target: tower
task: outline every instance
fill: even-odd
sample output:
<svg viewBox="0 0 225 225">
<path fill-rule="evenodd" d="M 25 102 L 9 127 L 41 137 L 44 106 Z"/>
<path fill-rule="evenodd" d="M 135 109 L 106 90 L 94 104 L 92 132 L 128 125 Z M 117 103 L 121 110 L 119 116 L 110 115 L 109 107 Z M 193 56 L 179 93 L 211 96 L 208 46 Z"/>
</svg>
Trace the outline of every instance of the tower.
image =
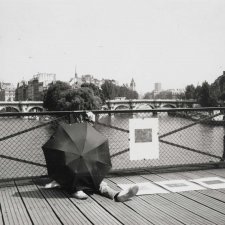
<svg viewBox="0 0 225 225">
<path fill-rule="evenodd" d="M 76 65 L 75 67 L 75 79 L 79 78 L 78 77 L 76 69 Z"/>
<path fill-rule="evenodd" d="M 163 91 L 162 90 L 162 86 L 161 83 L 158 82 L 154 84 L 155 88 L 154 91 L 159 92 Z"/>
<path fill-rule="evenodd" d="M 130 85 L 130 89 L 134 91 L 135 91 L 136 88 L 136 84 L 133 78 L 132 79 Z"/>
</svg>

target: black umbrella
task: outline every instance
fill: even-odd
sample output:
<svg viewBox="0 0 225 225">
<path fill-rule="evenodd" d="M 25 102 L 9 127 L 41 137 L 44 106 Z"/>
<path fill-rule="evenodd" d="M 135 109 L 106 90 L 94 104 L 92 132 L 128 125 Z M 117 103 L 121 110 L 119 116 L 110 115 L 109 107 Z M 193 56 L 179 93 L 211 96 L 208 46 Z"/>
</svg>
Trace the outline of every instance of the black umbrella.
<svg viewBox="0 0 225 225">
<path fill-rule="evenodd" d="M 93 188 L 98 189 L 100 183 L 111 168 L 111 164 L 108 144 L 108 140 L 93 127 L 86 123 L 78 123 L 74 124 L 61 124 L 53 136 L 42 146 L 47 164 L 48 175 L 62 186 L 68 189 L 81 188 Z"/>
</svg>

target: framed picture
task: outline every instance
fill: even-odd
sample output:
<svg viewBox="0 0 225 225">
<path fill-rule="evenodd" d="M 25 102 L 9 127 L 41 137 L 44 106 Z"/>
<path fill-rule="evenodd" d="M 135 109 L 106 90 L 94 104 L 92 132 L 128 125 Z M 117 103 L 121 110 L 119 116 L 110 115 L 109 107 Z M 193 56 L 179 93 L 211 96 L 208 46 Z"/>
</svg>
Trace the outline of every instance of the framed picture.
<svg viewBox="0 0 225 225">
<path fill-rule="evenodd" d="M 145 119 L 130 119 L 129 122 L 129 138 L 130 156 L 130 160 L 135 160 L 154 159 L 158 159 L 159 157 L 159 150 L 158 129 L 158 118 L 147 118 Z"/>
</svg>

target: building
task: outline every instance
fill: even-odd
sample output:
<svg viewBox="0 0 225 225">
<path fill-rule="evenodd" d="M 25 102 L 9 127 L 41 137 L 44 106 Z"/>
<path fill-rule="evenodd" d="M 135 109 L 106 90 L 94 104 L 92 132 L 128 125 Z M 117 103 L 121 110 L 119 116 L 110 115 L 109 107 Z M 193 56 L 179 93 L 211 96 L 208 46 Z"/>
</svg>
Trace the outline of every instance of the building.
<svg viewBox="0 0 225 225">
<path fill-rule="evenodd" d="M 75 75 L 74 77 L 70 79 L 69 83 L 72 88 L 77 89 L 75 88 L 80 88 L 82 84 L 93 84 L 98 87 L 101 88 L 101 85 L 107 80 L 101 79 L 101 80 L 94 78 L 94 76 L 89 74 L 85 75 L 82 75 L 80 78 L 77 74 L 76 69 L 75 71 Z M 111 81 L 115 84 L 117 84 L 119 83 L 114 80 Z"/>
<path fill-rule="evenodd" d="M 38 78 L 34 78 L 29 81 L 28 82 L 28 91 L 27 89 L 28 96 L 28 100 L 31 101 L 38 101 L 42 100 L 40 96 L 42 95 L 39 92 L 39 82 Z"/>
<path fill-rule="evenodd" d="M 171 93 L 173 99 L 175 99 L 185 93 L 185 89 L 168 89 L 170 90 L 166 90 Z"/>
<path fill-rule="evenodd" d="M 160 92 L 156 95 L 155 94 L 154 98 L 163 99 L 176 99 L 181 98 L 181 97 L 184 93 L 185 92 L 184 89 L 167 89 L 169 90 L 164 90 Z"/>
<path fill-rule="evenodd" d="M 91 75 L 82 75 L 81 81 L 82 79 L 82 83 L 86 83 L 90 84 L 91 83 L 100 88 L 101 88 L 101 86 L 105 81 L 104 79 L 100 80 L 95 78 Z"/>
<path fill-rule="evenodd" d="M 39 73 L 35 75 L 34 75 L 32 79 L 27 82 L 23 81 L 22 81 L 19 83 L 18 83 L 16 91 L 16 99 L 19 101 L 29 100 L 30 101 L 41 101 L 43 100 L 44 92 L 48 89 L 49 85 L 56 82 L 56 75 L 51 73 Z"/>
<path fill-rule="evenodd" d="M 43 83 L 42 85 L 44 89 L 47 89 L 49 85 L 56 82 L 56 74 L 50 73 L 39 73 L 35 75 L 34 74 L 33 79 L 38 79 L 39 83 Z"/>
<path fill-rule="evenodd" d="M 0 82 L 0 101 L 14 101 L 15 99 L 15 90 L 16 90 L 13 84 L 11 83 Z"/>
<path fill-rule="evenodd" d="M 72 88 L 75 89 L 80 87 L 82 83 L 82 79 L 78 77 L 76 70 L 75 68 L 75 76 L 74 77 L 70 79 L 69 83 Z"/>
<path fill-rule="evenodd" d="M 162 93 L 162 87 L 161 83 L 157 82 L 158 83 L 154 83 L 153 97 L 153 98 L 157 98 L 157 96 L 161 91 Z"/>
<path fill-rule="evenodd" d="M 93 82 L 94 78 L 92 75 L 82 75 L 82 79 L 81 77 L 83 83 L 90 83 L 88 84 L 93 83 L 95 82 Z"/>
<path fill-rule="evenodd" d="M 55 83 L 56 81 L 56 74 L 48 73 L 37 73 L 39 74 L 34 75 L 32 80 L 28 81 L 28 100 L 35 101 L 43 101 L 44 91 L 48 89 L 49 85 Z"/>
<path fill-rule="evenodd" d="M 136 82 L 135 84 L 133 77 L 130 84 L 130 89 L 133 91 L 137 90 L 136 89 Z"/>
<path fill-rule="evenodd" d="M 155 83 L 154 86 L 154 91 L 158 92 L 162 91 L 162 87 L 161 83 Z"/>
<path fill-rule="evenodd" d="M 15 96 L 16 101 L 24 101 L 28 100 L 28 82 L 27 82 L 23 80 L 24 81 L 22 81 L 17 84 L 16 93 L 16 98 Z"/>
</svg>

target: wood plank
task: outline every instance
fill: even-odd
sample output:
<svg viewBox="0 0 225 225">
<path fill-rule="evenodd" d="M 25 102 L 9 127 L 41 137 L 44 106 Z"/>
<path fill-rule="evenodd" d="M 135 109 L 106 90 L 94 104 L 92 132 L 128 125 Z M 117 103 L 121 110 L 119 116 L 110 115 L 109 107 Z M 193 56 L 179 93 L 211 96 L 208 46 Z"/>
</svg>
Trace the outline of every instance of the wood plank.
<svg viewBox="0 0 225 225">
<path fill-rule="evenodd" d="M 1 209 L 3 217 L 5 224 L 14 225 L 28 225 L 32 224 L 32 223 L 24 205 L 20 196 L 18 193 L 17 189 L 11 182 L 11 185 L 0 188 L 0 195 Z"/>
<path fill-rule="evenodd" d="M 172 193 L 168 194 L 164 194 L 163 196 L 157 195 L 140 196 L 149 204 L 152 204 L 153 206 L 158 208 L 160 210 L 175 218 L 184 224 L 188 224 L 203 225 L 208 224 L 206 225 L 213 224 L 215 223 L 212 221 L 210 221 L 194 213 L 194 211 L 191 211 L 184 208 L 172 201 L 170 201 L 163 197 L 170 196 L 172 199 L 174 194 L 175 193 Z"/>
<path fill-rule="evenodd" d="M 191 171 L 191 174 L 193 174 L 194 178 L 195 179 L 209 177 L 214 177 L 219 175 L 211 174 L 213 173 L 209 172 L 211 170 L 201 170 L 199 171 Z"/>
<path fill-rule="evenodd" d="M 149 181 L 156 182 L 162 181 L 166 179 L 162 177 L 161 178 L 160 174 L 143 174 L 145 175 L 141 175 L 140 178 L 144 178 Z"/>
<path fill-rule="evenodd" d="M 121 223 L 114 217 L 102 207 L 91 198 L 89 197 L 87 200 L 83 201 L 84 200 L 79 200 L 74 198 L 70 198 L 70 199 L 76 206 L 92 223 L 96 225 L 103 225 L 101 224 L 108 225 L 121 225 Z"/>
<path fill-rule="evenodd" d="M 205 195 L 218 200 L 225 203 L 225 193 L 221 192 L 221 190 L 220 190 L 206 189 L 208 190 L 198 191 L 201 193 Z M 225 208 L 225 205 L 224 206 Z"/>
<path fill-rule="evenodd" d="M 218 189 L 218 191 L 225 194 L 225 190 L 223 189 Z"/>
<path fill-rule="evenodd" d="M 142 200 L 146 202 L 151 206 L 157 208 L 163 214 L 165 214 L 178 221 L 184 224 L 195 224 L 195 225 L 199 224 L 203 225 L 208 224 L 215 224 L 199 216 L 175 204 L 174 203 L 163 198 L 163 196 L 172 195 L 174 194 L 172 193 L 168 194 L 167 192 L 166 194 L 156 195 L 147 195 L 139 196 Z M 126 178 L 135 183 L 142 182 L 146 182 L 147 180 L 142 177 L 136 176 L 130 176 Z M 119 182 L 129 183 L 127 182 L 126 182 L 125 178 L 124 178 L 119 177 L 112 180 L 121 183 Z M 156 176 L 153 177 L 156 179 Z"/>
<path fill-rule="evenodd" d="M 46 189 L 38 187 L 40 191 L 50 206 L 51 204 L 52 209 L 60 220 L 64 225 L 77 225 L 75 224 L 84 225 L 90 225 L 91 223 L 76 206 L 71 202 L 63 192 L 62 190 L 58 189 Z"/>
<path fill-rule="evenodd" d="M 5 223 L 3 221 L 3 216 L 2 212 L 1 203 L 0 204 L 0 223 L 1 225 L 5 225 Z"/>
<path fill-rule="evenodd" d="M 152 224 L 151 222 L 144 218 L 136 212 L 123 203 L 119 202 L 116 202 L 103 196 L 97 195 L 99 194 L 95 194 L 91 196 L 91 197 L 107 211 L 113 216 L 119 220 L 122 224 L 127 225 L 132 225 L 143 224 L 147 225 L 148 224 Z"/>
<path fill-rule="evenodd" d="M 163 195 L 162 197 L 172 202 L 189 211 L 207 220 L 215 223 L 218 224 L 224 225 L 225 223 L 225 216 L 222 214 L 208 207 L 185 197 L 180 194 L 176 193 L 172 193 L 174 194 Z"/>
<path fill-rule="evenodd" d="M 19 192 L 22 197 L 27 209 L 34 224 L 43 224 L 43 222 L 47 225 L 47 224 L 51 225 L 52 224 L 56 225 L 60 225 L 61 223 L 45 199 L 35 185 L 33 184 L 34 185 L 21 186 L 17 186 Z"/>
<path fill-rule="evenodd" d="M 211 170 L 207 170 L 208 173 L 212 175 L 209 176 L 219 176 L 223 178 L 225 178 L 225 169 L 213 169 Z"/>
<path fill-rule="evenodd" d="M 185 173 L 181 172 L 178 173 L 179 172 L 174 173 L 168 173 L 156 174 L 163 179 L 170 180 L 178 180 L 182 179 L 189 180 L 187 179 L 189 178 L 185 177 Z"/>
<path fill-rule="evenodd" d="M 171 224 L 176 225 L 183 224 L 174 218 L 160 210 L 152 205 L 149 204 L 145 201 L 139 197 L 135 197 L 130 201 L 125 202 L 125 204 L 141 215 L 145 218 L 153 223 L 153 224 L 158 225 L 166 225 Z M 115 189 L 116 189 L 116 183 L 125 183 L 129 184 L 130 182 L 132 185 L 132 182 L 126 179 L 122 179 L 112 178 L 107 183 Z"/>
<path fill-rule="evenodd" d="M 202 210 L 207 210 L 207 215 L 204 217 L 208 219 L 208 214 L 209 216 L 210 214 L 212 219 L 213 217 L 221 224 L 225 223 L 225 217 L 221 208 L 223 209 L 225 205 L 217 200 L 213 199 L 214 198 L 209 197 L 197 192 L 198 191 L 192 191 L 188 192 L 181 192 L 176 196 L 185 197 L 189 199 L 184 201 L 189 204 L 193 204 L 197 206 L 196 203 L 200 203 L 198 208 L 199 210 L 202 206 Z M 210 176 L 208 172 L 209 171 L 195 171 L 191 173 L 193 174 L 201 177 L 208 177 Z M 161 177 L 167 179 L 171 177 L 165 174 L 161 174 Z M 192 200 L 195 202 L 190 202 L 190 200 Z M 187 204 L 184 205 L 187 206 Z M 200 215 L 203 216 L 203 214 Z M 166 195 L 165 198 L 167 197 Z"/>
<path fill-rule="evenodd" d="M 220 216 L 224 218 L 225 218 L 225 206 L 224 202 L 222 202 L 208 196 L 204 195 L 203 194 L 196 191 L 193 191 L 189 192 L 183 192 L 182 195 L 199 203 L 208 207 L 221 213 L 222 214 L 224 214 Z"/>
</svg>

